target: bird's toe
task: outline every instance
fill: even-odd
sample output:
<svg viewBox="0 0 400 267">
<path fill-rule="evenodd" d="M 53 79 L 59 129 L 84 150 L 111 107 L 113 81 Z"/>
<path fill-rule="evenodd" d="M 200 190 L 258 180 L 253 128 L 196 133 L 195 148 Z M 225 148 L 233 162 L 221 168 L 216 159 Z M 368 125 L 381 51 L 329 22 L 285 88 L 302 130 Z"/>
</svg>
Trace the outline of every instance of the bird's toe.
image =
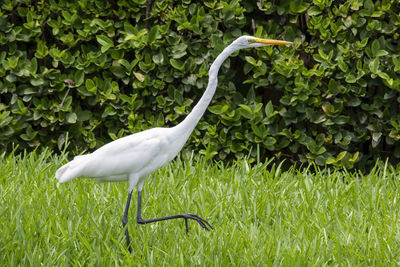
<svg viewBox="0 0 400 267">
<path fill-rule="evenodd" d="M 206 230 L 214 229 L 206 220 L 197 215 L 193 214 L 185 214 L 186 216 L 186 218 L 194 220 L 198 222 L 200 226 Z"/>
</svg>

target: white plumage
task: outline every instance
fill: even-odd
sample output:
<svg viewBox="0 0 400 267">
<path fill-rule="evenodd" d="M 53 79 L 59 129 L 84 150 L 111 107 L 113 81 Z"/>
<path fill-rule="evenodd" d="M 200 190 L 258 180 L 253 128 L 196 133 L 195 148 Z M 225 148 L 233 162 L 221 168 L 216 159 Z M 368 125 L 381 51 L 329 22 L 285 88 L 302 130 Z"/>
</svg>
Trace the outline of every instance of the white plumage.
<svg viewBox="0 0 400 267">
<path fill-rule="evenodd" d="M 242 48 L 259 47 L 266 45 L 288 45 L 293 43 L 285 41 L 262 39 L 250 36 L 242 36 L 235 40 L 234 42 L 224 49 L 211 66 L 209 72 L 209 82 L 203 95 L 192 111 L 181 123 L 174 127 L 170 128 L 155 128 L 130 135 L 107 144 L 90 154 L 77 156 L 70 162 L 59 168 L 56 173 L 56 177 L 60 183 L 67 182 L 77 177 L 86 177 L 95 179 L 97 181 L 120 181 L 129 180 L 129 193 L 123 220 L 124 227 L 126 226 L 131 196 L 134 187 L 138 186 L 138 199 L 137 222 L 143 224 L 165 220 L 180 218 L 185 219 L 186 227 L 186 231 L 188 231 L 187 219 L 191 219 L 197 221 L 205 230 L 213 229 L 209 223 L 197 215 L 189 214 L 182 214 L 146 220 L 142 219 L 141 214 L 141 200 L 143 184 L 145 179 L 148 175 L 169 162 L 178 154 L 207 108 L 215 92 L 218 82 L 217 77 L 220 67 L 226 58 L 234 52 Z M 126 228 L 125 232 L 129 251 L 131 251 L 128 231 Z"/>
<path fill-rule="evenodd" d="M 129 192 L 133 190 L 136 184 L 142 185 L 144 179 L 138 180 L 144 177 L 161 167 L 171 160 L 176 156 L 180 149 L 178 140 L 173 138 L 176 134 L 173 128 L 154 128 L 121 138 L 107 144 L 90 154 L 77 156 L 70 162 L 66 164 L 57 170 L 56 176 L 60 183 L 67 182 L 77 177 L 87 177 L 95 179 L 99 181 L 122 181 L 129 180 L 130 184 Z"/>
</svg>

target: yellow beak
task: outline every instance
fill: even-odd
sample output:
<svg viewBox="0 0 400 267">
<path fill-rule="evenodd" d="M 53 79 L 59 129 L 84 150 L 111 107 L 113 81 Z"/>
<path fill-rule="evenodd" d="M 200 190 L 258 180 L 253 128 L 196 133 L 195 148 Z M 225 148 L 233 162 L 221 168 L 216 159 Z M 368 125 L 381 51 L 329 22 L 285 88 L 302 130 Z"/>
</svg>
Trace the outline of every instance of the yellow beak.
<svg viewBox="0 0 400 267">
<path fill-rule="evenodd" d="M 256 38 L 258 39 L 253 39 L 249 41 L 254 42 L 260 43 L 266 45 L 293 45 L 294 43 L 292 42 L 280 40 L 266 39 Z"/>
</svg>

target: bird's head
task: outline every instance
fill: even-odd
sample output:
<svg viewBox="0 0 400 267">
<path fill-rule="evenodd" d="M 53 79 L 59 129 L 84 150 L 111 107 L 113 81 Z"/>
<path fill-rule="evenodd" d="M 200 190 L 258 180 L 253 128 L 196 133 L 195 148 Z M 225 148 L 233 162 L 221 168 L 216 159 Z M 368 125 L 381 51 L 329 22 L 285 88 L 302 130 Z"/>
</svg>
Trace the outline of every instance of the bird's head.
<svg viewBox="0 0 400 267">
<path fill-rule="evenodd" d="M 232 43 L 232 45 L 236 46 L 238 50 L 239 49 L 254 47 L 260 47 L 270 45 L 293 45 L 294 43 L 292 42 L 279 40 L 267 39 L 258 38 L 253 36 L 241 36 Z"/>
</svg>

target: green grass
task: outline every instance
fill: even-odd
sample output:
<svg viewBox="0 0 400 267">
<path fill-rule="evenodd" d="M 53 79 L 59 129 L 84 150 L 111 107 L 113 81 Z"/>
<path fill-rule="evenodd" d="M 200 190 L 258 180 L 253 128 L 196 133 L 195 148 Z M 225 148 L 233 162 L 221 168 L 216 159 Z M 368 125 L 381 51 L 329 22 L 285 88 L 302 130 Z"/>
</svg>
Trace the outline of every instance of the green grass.
<svg viewBox="0 0 400 267">
<path fill-rule="evenodd" d="M 376 167 L 367 175 L 335 171 L 310 169 L 299 171 L 292 169 L 283 173 L 278 165 L 262 164 L 250 167 L 243 161 L 227 168 L 221 164 L 210 164 L 203 158 L 181 162 L 179 159 L 152 175 L 145 183 L 143 199 L 143 218 L 150 218 L 186 212 L 196 213 L 206 219 L 215 227 L 214 231 L 206 232 L 195 222 L 189 222 L 190 234 L 186 235 L 183 219 L 146 225 L 136 225 L 136 194 L 135 190 L 128 223 L 134 252 L 130 255 L 127 251 L 121 221 L 128 192 L 128 183 L 108 183 L 98 184 L 86 179 L 78 179 L 66 184 L 59 185 L 54 177 L 55 170 L 67 160 L 65 156 L 55 156 L 47 151 L 40 154 L 32 153 L 23 156 L 3 155 L 0 160 L 0 266 L 26 265 L 35 266 L 91 265 L 112 266 L 127 265 L 164 266 L 229 266 L 312 265 L 316 266 L 329 265 L 349 266 L 400 265 L 400 215 L 399 172 L 390 167 Z"/>
</svg>

